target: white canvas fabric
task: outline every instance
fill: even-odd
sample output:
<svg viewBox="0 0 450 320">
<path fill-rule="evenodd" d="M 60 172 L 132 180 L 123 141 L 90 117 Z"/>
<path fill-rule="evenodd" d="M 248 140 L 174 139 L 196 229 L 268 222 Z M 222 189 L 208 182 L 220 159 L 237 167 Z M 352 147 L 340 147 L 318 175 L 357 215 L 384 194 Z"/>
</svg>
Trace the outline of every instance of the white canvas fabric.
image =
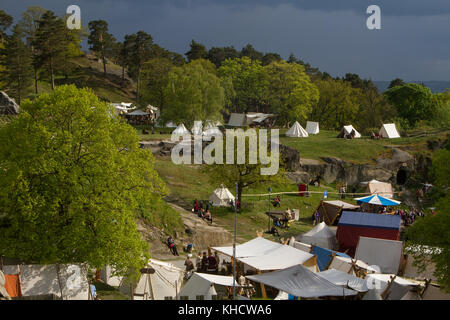
<svg viewBox="0 0 450 320">
<path fill-rule="evenodd" d="M 342 130 L 341 131 L 338 136 L 339 137 L 344 138 L 344 137 L 352 132 L 352 130 L 355 130 L 355 138 L 361 138 L 361 134 L 351 125 L 346 125 L 348 126 L 343 126 Z"/>
<path fill-rule="evenodd" d="M 221 187 L 217 189 L 210 195 L 209 200 L 212 204 L 214 206 L 229 206 L 230 200 L 234 200 L 235 199 L 234 195 L 230 192 L 228 188 L 227 188 L 222 185 Z"/>
<path fill-rule="evenodd" d="M 359 292 L 367 292 L 368 290 L 367 284 L 365 280 L 355 276 L 338 270 L 333 269 L 329 269 L 316 274 L 320 276 L 336 285 L 345 287 L 347 286 Z"/>
<path fill-rule="evenodd" d="M 287 131 L 285 135 L 289 137 L 308 137 L 308 134 L 304 128 L 296 121 L 291 128 Z"/>
<path fill-rule="evenodd" d="M 325 222 L 321 222 L 311 230 L 301 236 L 301 242 L 308 244 L 313 245 L 324 248 L 334 250 L 337 248 L 337 242 L 335 234 L 326 224 Z"/>
<path fill-rule="evenodd" d="M 376 265 L 380 267 L 381 273 L 397 274 L 399 269 L 403 245 L 402 241 L 389 240 L 365 237 L 360 237 L 356 250 L 355 257 L 356 258 L 364 261 L 371 265 Z"/>
<path fill-rule="evenodd" d="M 351 204 L 340 200 L 331 200 L 329 201 L 322 201 L 325 203 L 340 207 L 342 207 L 342 209 L 351 210 L 357 209 L 361 206 Z"/>
<path fill-rule="evenodd" d="M 311 254 L 294 248 L 294 247 L 278 243 L 259 237 L 242 244 L 236 246 L 236 258 L 240 261 L 254 269 L 261 270 L 279 270 L 297 264 L 302 264 L 308 261 L 315 256 Z M 227 247 L 214 247 L 213 250 L 220 252 L 229 256 L 233 256 L 233 246 Z"/>
<path fill-rule="evenodd" d="M 299 250 L 310 253 L 311 249 L 311 245 L 310 244 L 306 244 L 298 241 L 296 241 L 293 243 L 293 247 Z"/>
<path fill-rule="evenodd" d="M 278 271 L 245 277 L 251 280 L 283 291 L 297 297 L 308 298 L 330 296 L 350 296 L 358 294 L 354 290 L 343 288 L 332 283 L 301 265 L 294 265 L 294 266 Z"/>
<path fill-rule="evenodd" d="M 391 286 L 389 287 L 388 292 L 389 293 L 386 300 L 400 300 L 411 290 L 419 283 L 412 282 L 403 278 L 397 276 Z M 386 289 L 388 285 L 391 280 L 391 277 L 394 277 L 396 275 L 390 274 L 370 274 L 365 277 L 367 283 L 381 294 Z"/>
<path fill-rule="evenodd" d="M 63 300 L 89 300 L 89 294 L 88 271 L 85 266 L 79 265 L 60 264 L 59 269 L 59 279 L 57 265 L 40 265 L 32 264 L 30 265 L 20 265 L 20 279 L 22 294 L 24 297 L 29 296 L 33 296 L 54 294 L 59 297 L 63 296 Z M 2 267 L 5 274 L 17 274 L 19 269 L 19 265 L 7 265 Z"/>
<path fill-rule="evenodd" d="M 193 127 L 191 129 L 192 134 L 195 135 L 202 135 L 203 132 L 202 123 L 201 121 L 195 121 Z"/>
<path fill-rule="evenodd" d="M 367 189 L 365 190 L 371 194 L 377 194 L 387 198 L 393 198 L 394 194 L 393 193 L 393 189 L 391 183 L 381 182 L 377 180 L 372 180 L 367 183 Z"/>
<path fill-rule="evenodd" d="M 319 123 L 317 122 L 307 121 L 306 128 L 307 133 L 310 134 L 318 134 L 319 132 Z"/>
<path fill-rule="evenodd" d="M 398 132 L 396 128 L 395 123 L 392 123 L 388 124 L 383 124 L 379 131 L 379 134 L 384 138 L 400 138 L 400 134 Z"/>
<path fill-rule="evenodd" d="M 215 295 L 216 293 L 214 285 L 227 286 L 233 286 L 233 276 L 225 276 L 213 275 L 201 273 L 194 273 L 191 277 L 181 290 L 179 294 L 180 297 L 185 296 L 189 297 L 189 300 L 196 300 L 196 297 L 203 295 L 205 300 L 212 300 L 212 295 Z M 236 280 L 235 285 L 236 287 L 240 287 Z"/>
<path fill-rule="evenodd" d="M 329 269 L 335 269 L 343 272 L 348 273 L 351 271 L 352 267 L 352 259 L 340 256 L 335 256 L 330 264 Z M 356 266 L 370 273 L 374 273 L 378 272 L 377 270 L 373 268 L 368 264 L 361 260 L 356 260 L 355 262 Z"/>
<path fill-rule="evenodd" d="M 189 130 L 187 130 L 185 126 L 183 125 L 185 124 L 180 124 L 172 133 L 172 134 L 185 135 L 187 134 L 188 135 L 190 134 Z"/>
<path fill-rule="evenodd" d="M 176 294 L 180 292 L 183 281 L 184 271 L 170 263 L 160 261 L 153 259 L 149 259 L 148 267 L 155 269 L 155 273 L 151 274 L 142 274 L 134 292 L 135 293 L 134 300 L 163 300 L 168 297 L 176 298 Z"/>
</svg>

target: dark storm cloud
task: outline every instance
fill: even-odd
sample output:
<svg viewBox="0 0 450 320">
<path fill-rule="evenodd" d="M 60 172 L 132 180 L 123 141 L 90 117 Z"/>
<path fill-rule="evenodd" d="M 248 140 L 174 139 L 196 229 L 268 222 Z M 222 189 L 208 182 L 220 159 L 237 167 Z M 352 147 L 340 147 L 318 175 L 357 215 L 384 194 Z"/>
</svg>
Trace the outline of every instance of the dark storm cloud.
<svg viewBox="0 0 450 320">
<path fill-rule="evenodd" d="M 265 52 L 278 52 L 286 59 L 292 51 L 298 57 L 335 76 L 342 76 L 347 72 L 353 72 L 375 80 L 389 80 L 399 76 L 407 81 L 418 80 L 450 80 L 450 0 L 381 0 L 296 0 L 186 0 L 152 0 L 54 0 L 1 0 L 1 9 L 13 15 L 16 22 L 29 5 L 38 5 L 49 9 L 60 15 L 64 14 L 68 5 L 75 4 L 81 6 L 83 25 L 94 19 L 103 19 L 109 22 L 111 32 L 120 40 L 127 34 L 142 30 L 151 34 L 156 42 L 169 50 L 184 53 L 188 50 L 190 40 L 195 39 L 208 47 L 232 45 L 239 50 L 249 42 L 258 50 Z M 382 30 L 369 31 L 366 27 L 367 5 L 379 4 L 382 14 Z"/>
</svg>

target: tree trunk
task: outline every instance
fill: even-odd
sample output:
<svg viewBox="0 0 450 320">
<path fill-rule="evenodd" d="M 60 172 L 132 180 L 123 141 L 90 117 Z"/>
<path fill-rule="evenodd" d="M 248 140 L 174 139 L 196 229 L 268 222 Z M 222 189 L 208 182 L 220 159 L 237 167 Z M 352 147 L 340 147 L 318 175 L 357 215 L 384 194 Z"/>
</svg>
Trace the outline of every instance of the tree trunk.
<svg viewBox="0 0 450 320">
<path fill-rule="evenodd" d="M 104 74 L 108 73 L 107 72 L 106 67 L 106 60 L 103 50 L 102 53 L 102 58 L 103 64 Z"/>
<path fill-rule="evenodd" d="M 138 69 L 137 80 L 136 97 L 136 103 L 139 103 L 139 99 L 140 89 L 139 91 L 140 83 L 140 78 L 141 68 L 139 67 Z"/>
</svg>

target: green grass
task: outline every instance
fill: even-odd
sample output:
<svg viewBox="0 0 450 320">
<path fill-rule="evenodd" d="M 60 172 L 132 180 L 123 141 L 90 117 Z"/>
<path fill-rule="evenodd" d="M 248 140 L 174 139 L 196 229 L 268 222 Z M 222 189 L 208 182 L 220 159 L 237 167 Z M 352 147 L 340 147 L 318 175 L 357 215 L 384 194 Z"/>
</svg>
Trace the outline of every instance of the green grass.
<svg viewBox="0 0 450 320">
<path fill-rule="evenodd" d="M 220 181 L 212 183 L 202 170 L 200 165 L 175 165 L 167 158 L 157 158 L 155 166 L 159 174 L 166 183 L 170 193 L 167 200 L 175 203 L 185 208 L 190 209 L 194 199 L 207 200 L 214 189 L 220 186 Z M 313 194 L 309 197 L 300 197 L 296 194 L 292 195 L 282 195 L 281 208 L 276 208 L 277 212 L 288 208 L 300 210 L 300 220 L 291 224 L 290 230 L 279 229 L 281 237 L 289 237 L 309 230 L 313 227 L 311 217 L 314 210 L 323 198 L 322 191 L 336 192 L 335 186 L 324 186 L 320 187 L 310 187 L 309 191 L 320 191 L 322 194 Z M 242 209 L 238 216 L 238 235 L 239 241 L 246 241 L 256 237 L 256 230 L 267 230 L 268 222 L 267 212 L 269 207 L 268 196 L 243 197 Z M 229 208 L 220 208 L 212 207 L 211 213 L 215 222 L 231 232 L 234 230 L 234 212 Z M 291 191 L 298 191 L 297 186 L 286 178 L 283 183 L 270 185 L 273 193 Z M 243 194 L 266 194 L 269 184 L 255 188 L 244 189 Z M 277 240 L 272 235 L 263 235 L 268 239 Z M 329 195 L 328 199 L 337 199 L 337 195 Z M 233 186 L 228 186 L 231 192 L 235 193 Z M 270 210 L 275 210 L 272 205 Z"/>
<path fill-rule="evenodd" d="M 425 136 L 413 138 L 404 137 L 396 139 L 391 139 L 373 140 L 368 137 L 363 137 L 359 139 L 348 140 L 337 138 L 338 132 L 334 131 L 321 130 L 318 135 L 310 135 L 306 138 L 296 138 L 286 137 L 284 134 L 287 130 L 280 130 L 280 143 L 298 150 L 301 158 L 320 160 L 323 157 L 336 157 L 350 162 L 363 164 L 368 163 L 374 163 L 377 158 L 381 156 L 389 156 L 389 149 L 385 146 L 413 146 L 417 149 L 422 149 L 429 136 Z"/>
</svg>

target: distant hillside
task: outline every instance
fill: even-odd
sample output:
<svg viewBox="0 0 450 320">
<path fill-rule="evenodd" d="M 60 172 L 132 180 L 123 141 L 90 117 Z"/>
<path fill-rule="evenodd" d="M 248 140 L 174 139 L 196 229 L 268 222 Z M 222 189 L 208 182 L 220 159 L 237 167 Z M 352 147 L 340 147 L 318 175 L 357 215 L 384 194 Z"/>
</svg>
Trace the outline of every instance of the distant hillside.
<svg viewBox="0 0 450 320">
<path fill-rule="evenodd" d="M 430 88 L 433 93 L 437 93 L 444 92 L 447 88 L 450 89 L 450 81 L 413 81 L 408 83 L 412 83 L 423 84 L 426 86 Z M 391 81 L 373 81 L 373 82 L 377 87 L 379 91 L 379 92 L 383 92 L 387 90 L 389 86 L 390 82 Z"/>
<path fill-rule="evenodd" d="M 133 81 L 125 74 L 125 79 L 122 81 L 122 70 L 120 66 L 108 62 L 107 67 L 107 74 L 103 74 L 103 65 L 93 55 L 84 55 L 73 60 L 72 62 L 76 68 L 71 72 L 69 77 L 57 76 L 55 80 L 56 85 L 69 84 L 74 84 L 78 87 L 88 87 L 92 89 L 98 97 L 105 101 L 114 102 L 135 102 L 136 87 Z M 52 91 L 49 81 L 39 81 L 38 86 L 39 93 L 48 92 Z"/>
</svg>

